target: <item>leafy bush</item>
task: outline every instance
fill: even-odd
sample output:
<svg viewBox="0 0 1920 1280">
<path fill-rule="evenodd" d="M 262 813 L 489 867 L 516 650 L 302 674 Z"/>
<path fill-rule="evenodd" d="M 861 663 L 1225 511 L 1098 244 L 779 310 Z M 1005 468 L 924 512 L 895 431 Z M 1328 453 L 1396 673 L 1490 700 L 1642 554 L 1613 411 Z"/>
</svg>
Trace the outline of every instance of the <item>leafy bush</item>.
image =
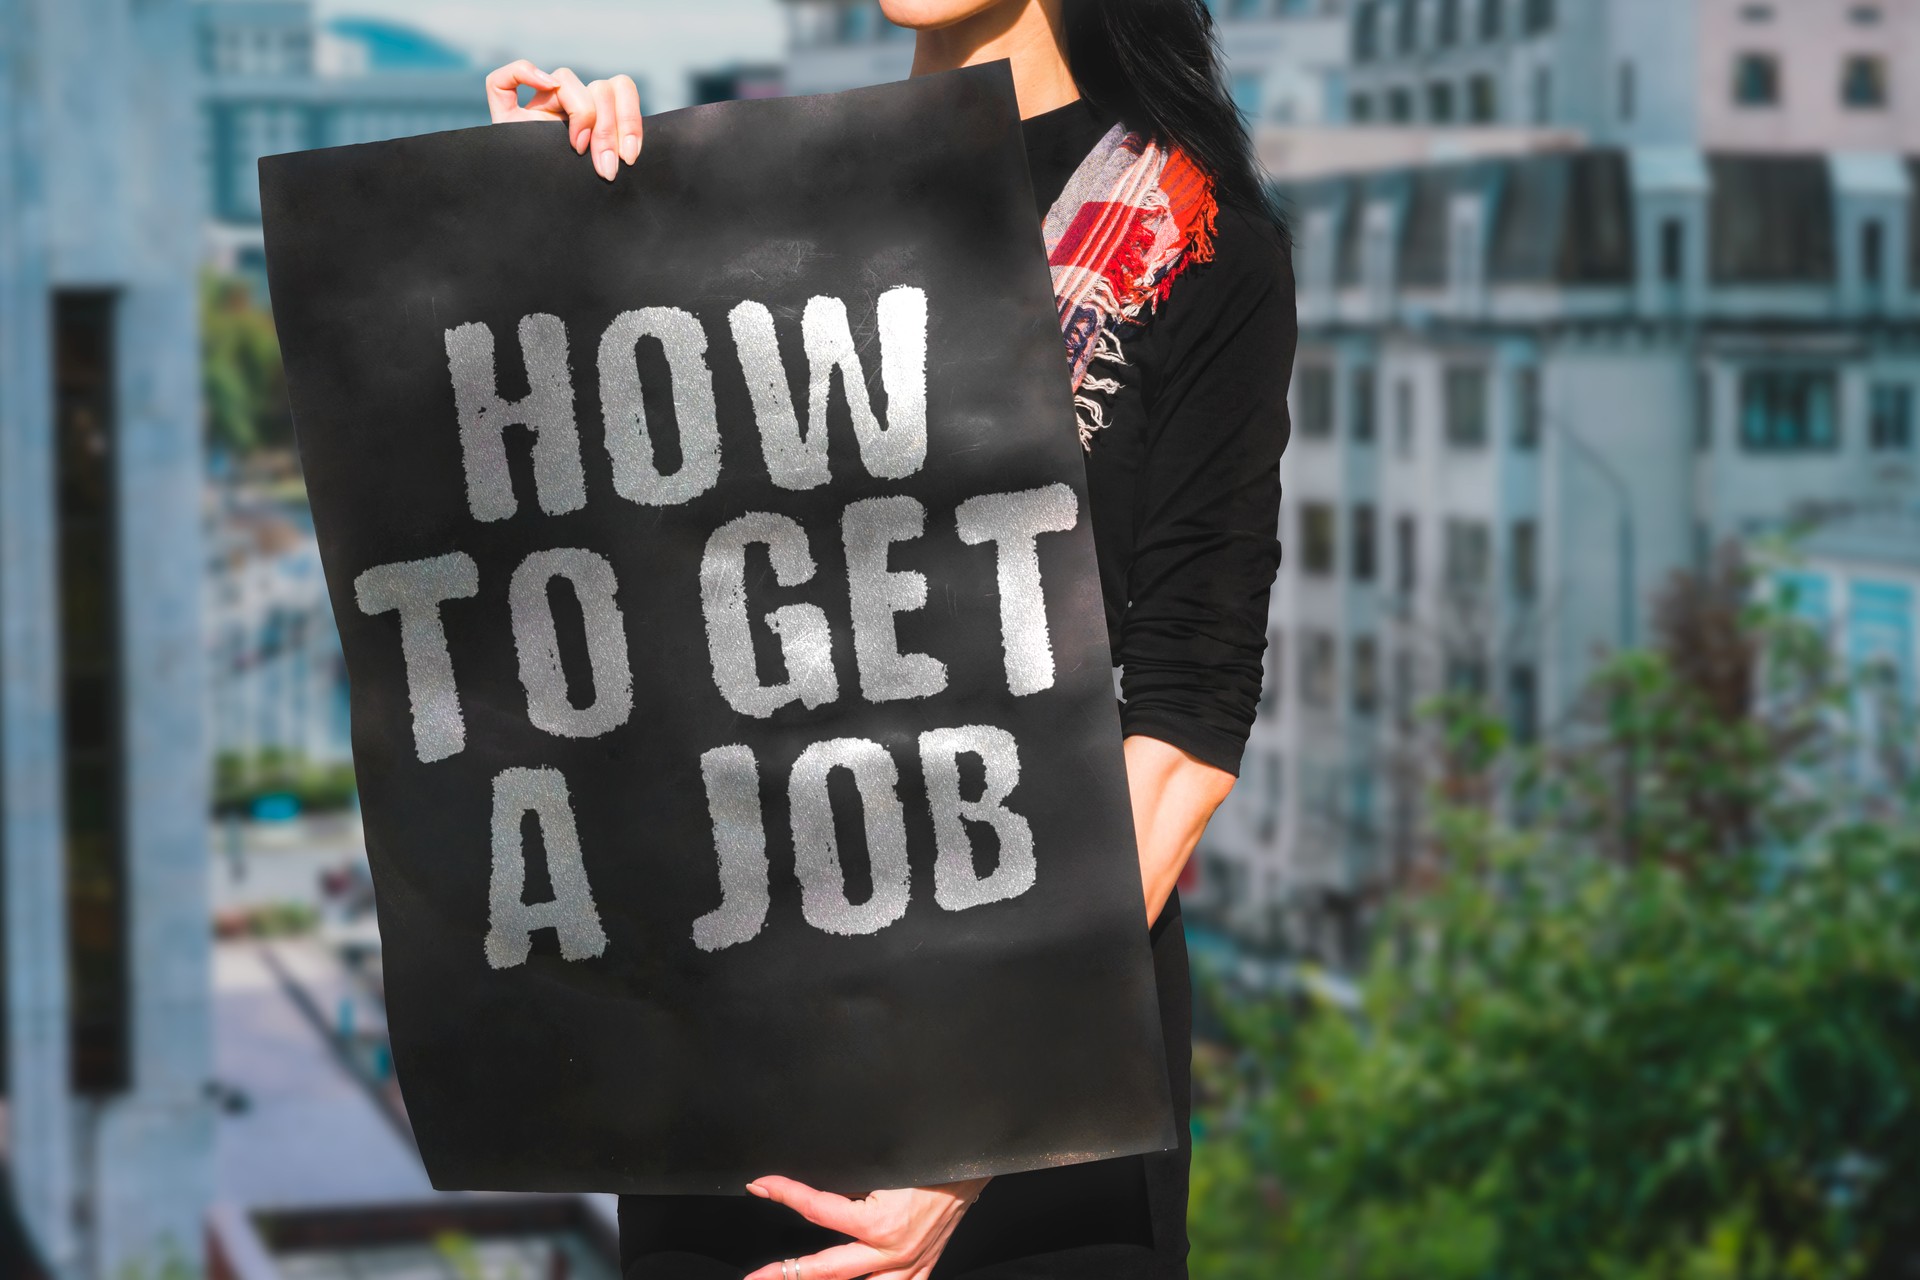
<svg viewBox="0 0 1920 1280">
<path fill-rule="evenodd" d="M 1621 655 L 1595 679 L 1587 720 L 1554 752 L 1514 753 L 1499 725 L 1464 704 L 1446 707 L 1446 742 L 1475 744 L 1453 764 L 1486 786 L 1452 784 L 1432 823 L 1434 875 L 1396 908 L 1377 941 L 1360 1016 L 1276 1005 L 1242 1010 L 1235 1031 L 1245 1062 L 1212 1083 L 1194 1181 L 1195 1274 L 1200 1277 L 1650 1278 L 1845 1277 L 1886 1280 L 1920 1271 L 1920 811 L 1912 784 L 1860 730 L 1861 683 L 1828 663 L 1826 643 L 1778 609 L 1753 607 L 1751 584 L 1738 574 L 1664 610 L 1665 651 Z"/>
</svg>

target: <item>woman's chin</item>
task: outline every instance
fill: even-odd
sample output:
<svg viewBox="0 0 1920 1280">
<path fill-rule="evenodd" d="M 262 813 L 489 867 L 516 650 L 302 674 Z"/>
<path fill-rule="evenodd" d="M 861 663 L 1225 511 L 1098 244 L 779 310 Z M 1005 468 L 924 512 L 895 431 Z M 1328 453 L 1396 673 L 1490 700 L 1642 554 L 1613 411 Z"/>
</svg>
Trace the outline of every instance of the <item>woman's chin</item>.
<svg viewBox="0 0 1920 1280">
<path fill-rule="evenodd" d="M 887 20 L 897 26 L 917 31 L 943 28 L 1010 4 L 1018 5 L 1020 0 L 881 0 L 880 8 Z"/>
</svg>

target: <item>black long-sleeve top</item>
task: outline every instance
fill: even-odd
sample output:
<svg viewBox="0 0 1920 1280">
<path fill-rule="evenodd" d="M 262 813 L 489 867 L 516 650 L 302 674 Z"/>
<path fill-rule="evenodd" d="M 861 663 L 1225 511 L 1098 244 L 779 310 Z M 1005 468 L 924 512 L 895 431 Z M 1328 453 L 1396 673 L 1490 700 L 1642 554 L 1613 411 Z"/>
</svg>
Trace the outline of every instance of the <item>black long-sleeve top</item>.
<svg viewBox="0 0 1920 1280">
<path fill-rule="evenodd" d="M 1297 335 L 1293 281 L 1288 257 L 1273 226 L 1242 210 L 1222 207 L 1217 221 L 1214 259 L 1186 269 L 1148 323 L 1123 338 L 1126 366 L 1098 371 L 1118 377 L 1122 387 L 1105 397 L 1107 426 L 1094 434 L 1086 460 L 1091 516 L 1114 661 L 1122 669 L 1123 731 L 1164 740 L 1210 765 L 1236 773 L 1260 693 L 1269 595 L 1278 566 L 1279 459 L 1290 435 L 1286 396 Z M 1037 202 L 1042 217 L 1115 118 L 1082 100 L 1023 122 Z"/>
</svg>

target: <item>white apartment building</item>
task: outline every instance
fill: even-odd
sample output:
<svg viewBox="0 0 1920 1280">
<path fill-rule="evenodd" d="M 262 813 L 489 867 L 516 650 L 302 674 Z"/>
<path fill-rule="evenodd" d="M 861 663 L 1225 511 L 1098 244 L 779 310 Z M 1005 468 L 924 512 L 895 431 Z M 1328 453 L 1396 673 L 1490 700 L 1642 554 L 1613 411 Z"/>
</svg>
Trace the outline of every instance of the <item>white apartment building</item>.
<svg viewBox="0 0 1920 1280">
<path fill-rule="evenodd" d="M 1412 707 L 1442 688 L 1478 690 L 1503 710 L 1521 739 L 1554 733 L 1601 653 L 1647 640 L 1649 602 L 1674 570 L 1698 565 L 1710 548 L 1804 511 L 1908 502 L 1916 495 L 1915 404 L 1920 382 L 1920 162 L 1888 154 L 1772 155 L 1596 148 L 1334 177 L 1287 187 L 1296 219 L 1301 341 L 1293 388 L 1294 436 L 1283 466 L 1285 560 L 1274 596 L 1267 707 L 1246 757 L 1241 783 L 1204 839 L 1198 904 L 1248 939 L 1280 939 L 1338 957 L 1416 838 L 1419 793 L 1406 768 L 1422 754 Z"/>
<path fill-rule="evenodd" d="M 1357 123 L 1560 126 L 1578 129 L 1597 145 L 1698 145 L 1711 150 L 1913 150 L 1920 147 L 1920 0 L 1351 0 L 1348 116 Z"/>
</svg>

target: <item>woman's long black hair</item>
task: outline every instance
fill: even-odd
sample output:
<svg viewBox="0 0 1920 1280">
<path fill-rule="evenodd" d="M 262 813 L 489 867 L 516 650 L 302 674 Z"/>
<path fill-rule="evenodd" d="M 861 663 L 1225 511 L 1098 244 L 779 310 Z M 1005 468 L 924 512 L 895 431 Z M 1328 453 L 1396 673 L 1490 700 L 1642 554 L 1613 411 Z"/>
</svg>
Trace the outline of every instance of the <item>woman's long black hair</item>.
<svg viewBox="0 0 1920 1280">
<path fill-rule="evenodd" d="M 1269 193 L 1245 123 L 1231 97 L 1206 0 L 1064 0 L 1063 13 L 1069 67 L 1083 96 L 1120 117 L 1129 126 L 1182 149 L 1213 181 L 1220 202 L 1271 221 L 1286 243 L 1287 229 L 1279 207 Z"/>
</svg>

